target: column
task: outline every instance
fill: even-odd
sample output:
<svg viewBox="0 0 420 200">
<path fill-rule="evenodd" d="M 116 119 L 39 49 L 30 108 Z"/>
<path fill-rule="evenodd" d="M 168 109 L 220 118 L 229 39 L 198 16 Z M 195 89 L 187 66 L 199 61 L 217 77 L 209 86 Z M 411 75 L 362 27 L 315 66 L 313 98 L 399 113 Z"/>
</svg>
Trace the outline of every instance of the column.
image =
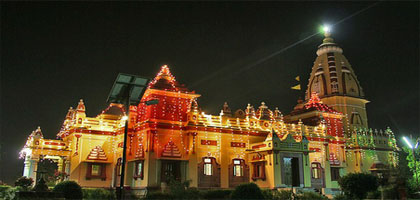
<svg viewBox="0 0 420 200">
<path fill-rule="evenodd" d="M 66 159 L 65 162 L 65 172 L 67 175 L 68 176 L 64 179 L 68 180 L 70 176 L 70 160 Z"/>
<path fill-rule="evenodd" d="M 304 178 L 304 187 L 311 187 L 311 166 L 309 162 L 309 153 L 307 152 L 305 152 L 301 155 L 303 155 L 303 160 Z"/>
<path fill-rule="evenodd" d="M 31 169 L 29 171 L 28 178 L 32 178 L 34 181 L 34 185 L 36 182 L 36 173 L 38 165 L 38 163 L 39 159 L 32 159 L 34 158 L 30 159 L 31 167 Z"/>
<path fill-rule="evenodd" d="M 58 159 L 57 165 L 58 167 L 57 171 L 59 172 L 63 172 L 63 163 L 64 165 L 63 160 L 61 157 Z"/>
<path fill-rule="evenodd" d="M 228 137 L 221 137 L 220 142 L 221 140 L 221 144 L 218 144 L 220 147 L 221 154 L 219 163 L 221 168 L 220 173 L 220 187 L 223 188 L 229 188 L 229 164 L 232 162 L 231 157 L 231 153 L 233 154 L 233 152 L 230 152 L 228 151 L 230 146 L 230 140 L 228 140 Z M 235 158 L 237 155 L 233 155 Z M 215 133 L 218 134 L 222 134 L 220 133 Z M 215 137 L 220 137 L 218 136 L 217 136 Z"/>
<path fill-rule="evenodd" d="M 30 176 L 30 169 L 31 167 L 30 156 L 25 156 L 24 167 L 23 176 L 28 177 Z"/>
<path fill-rule="evenodd" d="M 329 194 L 330 192 L 330 188 L 332 187 L 331 178 L 331 171 L 329 157 L 329 145 L 328 143 L 324 143 L 324 150 L 325 154 L 324 165 L 324 169 L 325 185 L 324 194 Z"/>
</svg>

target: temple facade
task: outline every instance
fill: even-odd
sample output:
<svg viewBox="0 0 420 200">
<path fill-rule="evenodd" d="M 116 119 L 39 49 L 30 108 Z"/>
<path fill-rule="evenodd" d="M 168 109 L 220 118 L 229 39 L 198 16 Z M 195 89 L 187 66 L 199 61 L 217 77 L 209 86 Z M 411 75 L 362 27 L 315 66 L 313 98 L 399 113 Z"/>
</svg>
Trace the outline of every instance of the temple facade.
<svg viewBox="0 0 420 200">
<path fill-rule="evenodd" d="M 310 78 L 305 100 L 300 100 L 291 113 L 284 116 L 277 108 L 271 109 L 263 102 L 255 107 L 249 104 L 243 109 L 232 111 L 227 103 L 223 104 L 220 114 L 212 115 L 203 112 L 197 102 L 200 95 L 177 82 L 167 66 L 162 66 L 156 77 L 150 82 L 140 102 L 156 99 L 160 102 L 155 105 L 138 104 L 129 108 L 129 113 L 121 104 L 112 104 L 95 117 L 87 117 L 85 103 L 81 99 L 76 108 L 70 107 L 56 140 L 45 139 L 40 128 L 31 133 L 21 153 L 21 157 L 24 161 L 23 175 L 35 179 L 39 160 L 50 159 L 57 163 L 58 171 L 68 175 L 67 179 L 74 180 L 84 187 L 118 187 L 120 182 L 123 140 L 125 120 L 128 120 L 127 158 L 125 185 L 140 190 L 149 187 L 163 187 L 171 178 L 182 181 L 191 180 L 191 186 L 201 188 L 232 188 L 242 183 L 253 182 L 263 188 L 311 188 L 330 194 L 339 189 L 337 180 L 348 172 L 368 172 L 378 170 L 378 166 L 396 166 L 398 149 L 393 132 L 389 129 L 377 131 L 368 128 L 364 95 L 353 69 L 342 53 L 342 49 L 326 33 L 326 38 L 318 48 L 317 55 Z"/>
</svg>

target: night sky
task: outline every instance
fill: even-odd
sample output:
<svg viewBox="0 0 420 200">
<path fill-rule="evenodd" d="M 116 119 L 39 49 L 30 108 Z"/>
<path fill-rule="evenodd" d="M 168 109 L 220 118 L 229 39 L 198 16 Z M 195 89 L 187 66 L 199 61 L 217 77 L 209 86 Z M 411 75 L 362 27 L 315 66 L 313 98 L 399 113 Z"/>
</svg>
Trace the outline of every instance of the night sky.
<svg viewBox="0 0 420 200">
<path fill-rule="evenodd" d="M 23 173 L 23 160 L 18 160 L 18 153 L 32 131 L 41 126 L 45 138 L 54 138 L 60 128 L 69 107 L 75 107 L 80 98 L 84 99 L 88 116 L 95 116 L 107 106 L 105 100 L 119 71 L 153 78 L 163 64 L 167 64 L 178 81 L 200 94 L 199 105 L 207 113 L 218 114 L 226 100 L 233 110 L 244 109 L 249 102 L 257 108 L 263 100 L 271 109 L 278 107 L 285 115 L 292 110 L 298 98 L 303 96 L 316 55 L 317 46 L 322 42 L 323 36 L 318 34 L 306 40 L 300 41 L 317 32 L 322 24 L 332 24 L 344 20 L 333 27 L 332 37 L 342 47 L 358 78 L 369 102 L 368 107 L 369 127 L 381 129 L 391 127 L 398 136 L 411 134 L 419 136 L 419 2 L 382 2 L 365 9 L 375 2 L 289 2 L 192 3 L 112 2 L 53 2 L 47 3 L 1 2 L 1 147 L 0 180 L 11 183 Z M 290 90 L 297 82 L 294 78 L 300 75 L 304 91 Z"/>
</svg>

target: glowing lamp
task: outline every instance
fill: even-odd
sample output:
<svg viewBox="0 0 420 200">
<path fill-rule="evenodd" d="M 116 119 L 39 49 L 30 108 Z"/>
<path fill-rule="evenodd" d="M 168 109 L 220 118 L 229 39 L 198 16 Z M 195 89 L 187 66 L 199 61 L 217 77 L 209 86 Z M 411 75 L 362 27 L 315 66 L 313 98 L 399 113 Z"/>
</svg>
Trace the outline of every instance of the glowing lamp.
<svg viewBox="0 0 420 200">
<path fill-rule="evenodd" d="M 410 148 L 413 149 L 413 146 L 412 145 L 406 137 L 404 135 L 403 139 Z M 418 146 L 417 143 L 416 146 Z"/>
<path fill-rule="evenodd" d="M 124 115 L 122 118 L 123 121 L 124 119 L 124 121 L 128 119 L 128 116 Z"/>
<path fill-rule="evenodd" d="M 330 33 L 331 31 L 331 27 L 327 25 L 324 25 L 322 29 L 323 29 L 324 33 Z"/>
</svg>

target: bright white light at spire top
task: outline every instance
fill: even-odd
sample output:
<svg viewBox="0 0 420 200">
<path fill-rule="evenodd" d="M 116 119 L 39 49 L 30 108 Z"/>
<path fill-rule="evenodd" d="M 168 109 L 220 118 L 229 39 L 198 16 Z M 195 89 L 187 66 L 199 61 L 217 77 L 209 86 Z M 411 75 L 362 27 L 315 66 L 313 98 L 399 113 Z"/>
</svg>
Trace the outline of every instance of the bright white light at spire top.
<svg viewBox="0 0 420 200">
<path fill-rule="evenodd" d="M 331 31 L 331 27 L 328 25 L 324 25 L 323 28 L 324 33 L 330 33 Z"/>
</svg>

